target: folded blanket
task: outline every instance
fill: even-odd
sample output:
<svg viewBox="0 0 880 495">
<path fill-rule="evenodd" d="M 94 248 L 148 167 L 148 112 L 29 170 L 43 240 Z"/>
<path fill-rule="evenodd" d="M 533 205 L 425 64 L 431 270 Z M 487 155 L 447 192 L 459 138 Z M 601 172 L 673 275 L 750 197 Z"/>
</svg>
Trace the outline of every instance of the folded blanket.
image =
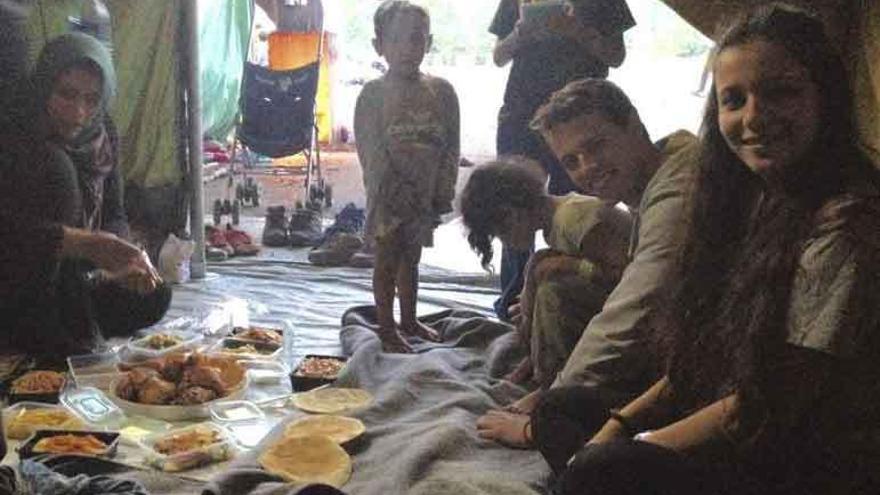
<svg viewBox="0 0 880 495">
<path fill-rule="evenodd" d="M 343 315 L 342 347 L 350 359 L 335 386 L 363 388 L 374 396 L 374 401 L 369 407 L 350 415 L 362 420 L 368 429 L 364 437 L 347 448 L 353 459 L 353 478 L 341 489 L 346 493 L 361 495 L 421 494 L 428 495 L 529 495 L 547 492 L 549 469 L 540 454 L 534 451 L 512 449 L 477 437 L 475 420 L 490 408 L 503 406 L 524 395 L 527 390 L 500 379 L 523 355 L 516 342 L 511 326 L 488 319 L 475 312 L 449 310 L 420 318 L 444 335 L 441 344 L 410 340 L 416 354 L 385 354 L 374 331 L 376 327 L 374 307 L 353 307 Z M 235 467 L 214 480 L 205 495 L 258 494 L 286 494 L 311 495 L 310 487 L 294 487 L 282 484 L 280 479 L 259 470 L 256 460 L 260 452 L 281 433 L 287 424 L 301 415 L 295 414 L 277 426 L 257 448 L 234 461 Z"/>
</svg>

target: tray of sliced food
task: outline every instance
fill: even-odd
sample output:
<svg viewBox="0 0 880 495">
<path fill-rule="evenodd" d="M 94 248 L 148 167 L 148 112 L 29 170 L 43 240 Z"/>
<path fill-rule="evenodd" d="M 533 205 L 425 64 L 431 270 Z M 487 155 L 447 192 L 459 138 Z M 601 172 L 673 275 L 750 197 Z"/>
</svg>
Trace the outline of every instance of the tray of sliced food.
<svg viewBox="0 0 880 495">
<path fill-rule="evenodd" d="M 290 374 L 291 385 L 294 391 L 306 391 L 329 383 L 333 383 L 338 377 L 347 362 L 347 358 L 340 356 L 318 355 L 309 354 L 304 357 Z"/>
<path fill-rule="evenodd" d="M 205 422 L 163 433 L 151 435 L 145 438 L 142 443 L 147 452 L 146 460 L 148 464 L 158 469 L 169 472 L 182 471 L 230 459 L 235 456 L 236 450 L 233 439 L 224 428 L 209 422 Z"/>
<path fill-rule="evenodd" d="M 72 430 L 57 430 L 41 429 L 34 432 L 18 449 L 19 457 L 24 459 L 41 454 L 69 454 L 104 457 L 114 457 L 118 446 L 119 434 L 115 432 Z"/>
<path fill-rule="evenodd" d="M 125 354 L 132 359 L 157 357 L 176 352 L 180 352 L 194 347 L 204 338 L 199 333 L 175 330 L 162 330 L 148 335 L 131 339 L 126 346 Z"/>
<path fill-rule="evenodd" d="M 215 353 L 247 359 L 273 359 L 279 356 L 283 347 L 279 344 L 266 343 L 235 338 L 224 338 L 213 346 L 210 351 Z"/>
<path fill-rule="evenodd" d="M 209 406 L 218 400 L 231 400 L 240 398 L 245 392 L 248 382 L 246 369 L 230 356 L 194 352 L 182 354 L 173 354 L 138 363 L 120 365 L 122 371 L 112 384 L 109 398 L 127 413 L 171 421 L 209 417 Z"/>
<path fill-rule="evenodd" d="M 47 370 L 34 370 L 28 372 L 13 380 L 9 394 L 9 400 L 10 404 L 26 401 L 35 402 L 57 403 L 58 401 L 60 392 L 66 383 L 66 375 L 57 371 Z"/>
<path fill-rule="evenodd" d="M 234 326 L 231 332 L 231 336 L 237 339 L 264 343 L 269 344 L 282 345 L 284 337 L 284 329 L 264 326 L 249 325 L 251 326 Z"/>
<path fill-rule="evenodd" d="M 62 406 L 35 402 L 20 402 L 3 410 L 3 420 L 6 436 L 11 439 L 18 440 L 24 440 L 38 430 L 43 429 L 55 429 L 76 430 L 85 429 L 85 423 L 72 412 Z"/>
</svg>

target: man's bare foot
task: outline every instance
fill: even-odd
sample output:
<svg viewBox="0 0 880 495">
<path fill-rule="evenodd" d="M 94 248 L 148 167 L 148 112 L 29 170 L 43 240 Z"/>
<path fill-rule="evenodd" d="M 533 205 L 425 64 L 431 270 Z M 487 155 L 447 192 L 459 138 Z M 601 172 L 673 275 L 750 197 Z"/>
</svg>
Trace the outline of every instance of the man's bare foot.
<svg viewBox="0 0 880 495">
<path fill-rule="evenodd" d="M 537 405 L 541 397 L 541 390 L 539 389 L 531 392 L 503 409 L 504 411 L 516 414 L 530 415 L 531 413 Z"/>
<path fill-rule="evenodd" d="M 439 333 L 434 329 L 417 320 L 410 322 L 401 322 L 401 331 L 406 334 L 416 336 L 432 342 L 441 342 L 442 339 Z"/>
<path fill-rule="evenodd" d="M 376 331 L 382 343 L 383 351 L 390 353 L 412 353 L 413 351 L 412 347 L 406 342 L 398 330 L 394 327 L 390 328 L 382 328 Z"/>
<path fill-rule="evenodd" d="M 481 438 L 490 439 L 509 446 L 519 448 L 529 448 L 530 444 L 530 439 L 526 437 L 526 426 L 530 419 L 528 415 L 513 414 L 508 412 L 496 410 L 491 410 L 477 420 L 477 433 Z"/>
<path fill-rule="evenodd" d="M 504 377 L 505 380 L 518 384 L 523 384 L 527 382 L 531 379 L 533 370 L 531 361 L 529 357 L 525 357 L 517 364 L 513 370 Z"/>
</svg>

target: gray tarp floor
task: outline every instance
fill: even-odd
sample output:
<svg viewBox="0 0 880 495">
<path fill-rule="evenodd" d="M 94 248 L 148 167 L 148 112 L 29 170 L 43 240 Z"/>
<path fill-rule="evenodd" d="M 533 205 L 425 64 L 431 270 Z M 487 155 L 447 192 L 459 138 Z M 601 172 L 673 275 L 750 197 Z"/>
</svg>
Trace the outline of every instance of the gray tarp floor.
<svg viewBox="0 0 880 495">
<path fill-rule="evenodd" d="M 337 354 L 341 351 L 339 341 L 340 319 L 345 310 L 355 305 L 372 304 L 371 270 L 346 267 L 316 267 L 305 261 L 307 249 L 268 248 L 255 258 L 232 258 L 223 262 L 209 263 L 207 278 L 175 286 L 171 306 L 164 322 L 183 317 L 197 321 L 209 320 L 209 324 L 221 325 L 234 318 L 234 323 L 257 322 L 286 322 L 294 331 L 293 357 L 309 354 Z M 483 274 L 467 274 L 423 265 L 420 269 L 418 314 L 423 315 L 446 309 L 465 309 L 491 316 L 491 303 L 497 296 L 497 279 Z"/>
</svg>

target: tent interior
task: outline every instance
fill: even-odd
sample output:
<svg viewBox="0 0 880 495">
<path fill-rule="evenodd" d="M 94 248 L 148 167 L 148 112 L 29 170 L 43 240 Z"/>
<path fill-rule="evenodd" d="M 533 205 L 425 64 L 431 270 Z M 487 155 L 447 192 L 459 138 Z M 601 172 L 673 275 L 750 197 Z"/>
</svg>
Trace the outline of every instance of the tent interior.
<svg viewBox="0 0 880 495">
<path fill-rule="evenodd" d="M 426 493 L 437 494 L 548 493 L 547 471 L 538 452 L 507 449 L 479 440 L 471 430 L 476 417 L 490 405 L 524 393 L 520 387 L 488 378 L 489 371 L 517 357 L 514 343 L 501 324 L 489 320 L 498 281 L 493 275 L 427 267 L 422 271 L 419 295 L 419 314 L 436 313 L 451 330 L 434 359 L 418 361 L 412 356 L 391 356 L 380 353 L 377 341 L 368 335 L 370 316 L 365 306 L 372 304 L 370 271 L 312 266 L 283 249 L 267 249 L 257 258 L 208 264 L 206 277 L 175 286 L 171 309 L 159 327 L 196 326 L 210 333 L 248 322 L 282 326 L 294 335 L 285 356 L 292 364 L 307 355 L 349 355 L 354 364 L 339 381 L 351 387 L 400 382 L 374 399 L 389 406 L 360 418 L 372 425 L 366 444 L 359 447 L 347 493 Z M 118 94 L 112 113 L 120 134 L 127 207 L 132 222 L 146 224 L 160 242 L 169 233 L 190 230 L 194 182 L 188 148 L 187 102 L 184 6 L 187 0 L 105 0 L 112 18 L 114 58 L 119 77 Z M 247 59 L 256 8 L 262 9 L 272 21 L 279 21 L 281 0 L 193 0 L 197 4 L 202 131 L 204 136 L 227 137 L 236 124 L 243 63 Z M 880 2 L 865 0 L 788 0 L 818 12 L 844 55 L 855 85 L 853 95 L 862 145 L 876 164 L 880 164 Z M 720 23 L 742 9 L 769 2 L 757 0 L 661 0 L 710 39 Z M 35 0 L 30 24 L 31 52 L 36 55 L 46 40 L 67 30 L 68 18 L 81 10 L 82 0 Z M 183 478 L 170 474 L 162 480 L 139 469 L 126 470 L 156 493 L 192 493 L 229 466 L 223 463 L 193 471 Z M 265 423 L 231 425 L 244 446 L 235 465 L 243 470 L 254 466 L 262 437 L 287 416 L 300 413 L 282 407 L 267 409 Z M 259 386 L 245 398 L 255 401 L 290 392 L 286 382 Z M 415 458 L 386 462 L 401 442 L 412 443 Z M 121 463 L 134 463 L 138 448 L 121 444 Z M 273 479 L 261 479 L 224 493 L 246 493 Z M 496 2 L 492 0 L 472 0 L 454 3 L 458 15 L 467 16 L 470 2 Z M 452 232 L 460 245 L 466 243 L 457 226 Z M 411 387 L 423 387 L 426 396 L 420 400 Z"/>
</svg>

